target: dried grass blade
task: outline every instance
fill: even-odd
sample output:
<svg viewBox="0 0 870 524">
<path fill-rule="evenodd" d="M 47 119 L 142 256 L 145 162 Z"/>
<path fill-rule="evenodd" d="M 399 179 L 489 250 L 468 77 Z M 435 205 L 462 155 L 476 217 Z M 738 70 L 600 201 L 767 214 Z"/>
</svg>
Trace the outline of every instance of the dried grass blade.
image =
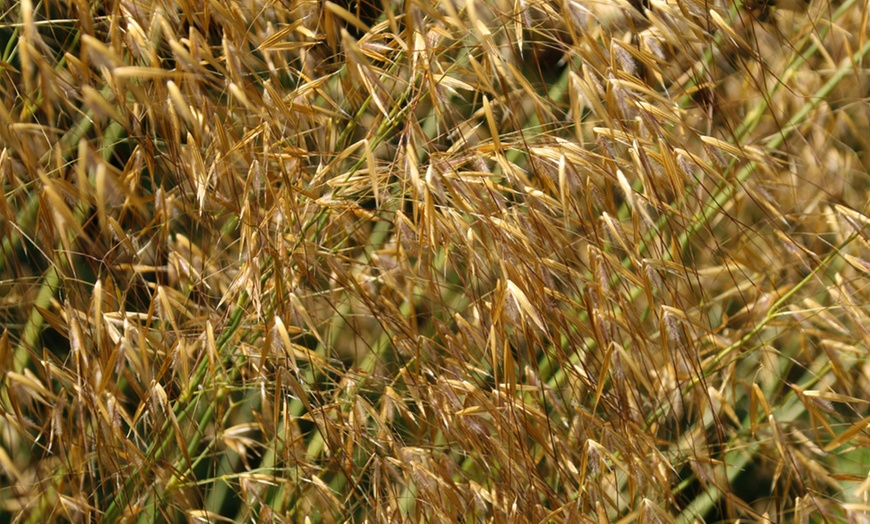
<svg viewBox="0 0 870 524">
<path fill-rule="evenodd" d="M 324 2 L 324 6 L 329 11 L 345 21 L 349 23 L 361 31 L 365 33 L 371 32 L 371 29 L 352 13 L 343 7 L 336 4 L 328 0 Z"/>
</svg>

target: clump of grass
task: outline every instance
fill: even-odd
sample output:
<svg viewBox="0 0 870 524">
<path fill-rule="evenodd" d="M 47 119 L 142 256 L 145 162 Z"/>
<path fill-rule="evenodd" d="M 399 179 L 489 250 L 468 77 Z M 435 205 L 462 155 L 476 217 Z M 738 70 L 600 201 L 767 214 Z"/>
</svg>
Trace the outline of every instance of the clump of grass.
<svg viewBox="0 0 870 524">
<path fill-rule="evenodd" d="M 841 521 L 866 519 L 868 395 L 868 159 L 865 55 L 869 52 L 866 3 L 814 0 L 803 9 L 689 0 L 603 3 L 568 0 L 396 2 L 43 2 L 21 1 L 3 15 L 0 126 L 2 336 L 0 340 L 0 509 L 18 520 L 131 521 L 468 521 L 521 522 L 750 520 Z"/>
</svg>

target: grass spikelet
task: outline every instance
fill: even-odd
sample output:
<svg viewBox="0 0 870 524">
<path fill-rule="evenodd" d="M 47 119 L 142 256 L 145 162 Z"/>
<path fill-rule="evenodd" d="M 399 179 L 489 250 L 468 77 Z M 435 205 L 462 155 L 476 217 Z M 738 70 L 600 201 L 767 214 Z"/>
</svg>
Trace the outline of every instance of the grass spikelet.
<svg viewBox="0 0 870 524">
<path fill-rule="evenodd" d="M 113 0 L 99 4 L 25 1 L 11 5 L 0 27 L 0 188 L 0 367 L 0 511 L 7 520 L 380 522 L 384 521 L 583 522 L 798 521 L 859 519 L 865 509 L 868 364 L 868 173 L 865 106 L 866 12 L 857 0 L 815 3 L 805 9 L 689 0 L 600 3 L 561 1 L 382 2 L 148 3 Z"/>
</svg>

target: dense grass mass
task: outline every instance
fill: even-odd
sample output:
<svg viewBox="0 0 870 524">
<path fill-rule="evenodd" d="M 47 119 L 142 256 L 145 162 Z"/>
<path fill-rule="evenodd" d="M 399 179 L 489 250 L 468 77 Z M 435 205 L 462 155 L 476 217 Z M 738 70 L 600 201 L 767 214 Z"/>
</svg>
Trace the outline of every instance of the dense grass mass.
<svg viewBox="0 0 870 524">
<path fill-rule="evenodd" d="M 660 522 L 725 521 L 866 522 L 870 517 L 870 408 L 870 211 L 867 1 L 813 0 L 808 5 L 736 4 L 729 0 L 355 0 L 180 0 L 22 1 L 2 4 L 0 19 L 0 237 L 0 511 L 15 521 L 499 522 Z"/>
</svg>

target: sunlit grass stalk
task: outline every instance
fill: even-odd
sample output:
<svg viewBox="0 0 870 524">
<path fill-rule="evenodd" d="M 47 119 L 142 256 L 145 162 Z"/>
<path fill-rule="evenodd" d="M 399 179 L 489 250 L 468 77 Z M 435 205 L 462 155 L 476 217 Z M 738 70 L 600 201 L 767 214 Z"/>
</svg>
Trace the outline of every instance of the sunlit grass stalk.
<svg viewBox="0 0 870 524">
<path fill-rule="evenodd" d="M 194 372 L 186 390 L 175 404 L 173 416 L 179 425 L 190 417 L 197 406 L 197 392 L 204 381 L 211 363 L 208 358 L 203 358 Z M 229 350 L 230 341 L 235 337 L 241 326 L 248 298 L 246 293 L 243 293 L 216 343 L 216 354 L 224 359 L 218 363 L 224 367 L 231 357 Z M 128 505 L 134 502 L 128 497 L 136 484 L 143 476 L 147 477 L 148 470 L 135 469 L 126 480 L 123 487 L 117 492 L 108 505 L 104 517 L 110 521 L 117 520 Z M 158 438 L 154 440 L 146 451 L 144 456 L 151 457 L 154 462 L 162 461 L 176 443 L 172 419 L 166 418 L 156 434 Z M 188 444 L 194 449 L 201 444 L 202 433 L 213 415 L 217 403 L 210 403 L 201 417 L 195 434 Z M 180 465 L 176 471 L 187 471 L 186 466 Z"/>
</svg>

